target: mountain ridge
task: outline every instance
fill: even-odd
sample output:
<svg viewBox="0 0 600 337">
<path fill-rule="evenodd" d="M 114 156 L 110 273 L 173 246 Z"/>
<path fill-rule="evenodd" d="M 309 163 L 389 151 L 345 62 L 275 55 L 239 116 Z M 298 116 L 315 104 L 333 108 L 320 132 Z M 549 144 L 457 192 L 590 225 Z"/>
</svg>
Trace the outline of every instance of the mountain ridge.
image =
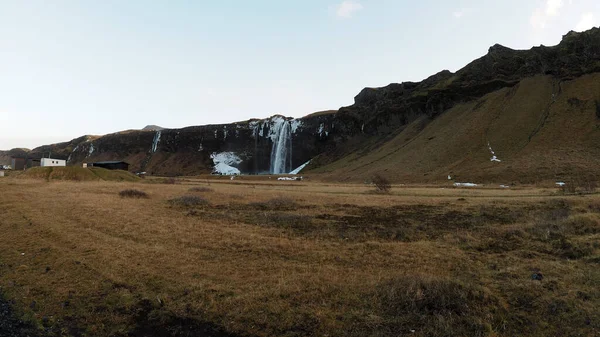
<svg viewBox="0 0 600 337">
<path fill-rule="evenodd" d="M 375 151 L 402 134 L 406 138 L 415 138 L 440 116 L 460 106 L 474 104 L 471 109 L 498 114 L 497 107 L 485 105 L 494 93 L 503 92 L 509 96 L 526 88 L 533 78 L 543 87 L 549 86 L 549 103 L 540 98 L 539 105 L 531 108 L 531 116 L 541 113 L 539 122 L 528 131 L 529 141 L 542 131 L 550 111 L 564 102 L 555 103 L 560 98 L 565 82 L 581 80 L 587 75 L 600 72 L 600 29 L 595 28 L 579 33 L 572 31 L 566 34 L 558 45 L 533 47 L 528 50 L 516 50 L 497 44 L 490 47 L 487 54 L 473 61 L 454 73 L 445 69 L 419 82 L 392 83 L 381 88 L 364 88 L 355 96 L 353 105 L 330 111 L 315 113 L 296 119 L 277 115 L 267 118 L 232 123 L 150 131 L 131 131 L 103 136 L 93 141 L 84 136 L 67 142 L 39 147 L 29 152 L 30 157 L 50 151 L 69 160 L 70 164 L 78 164 L 86 160 L 125 159 L 131 161 L 134 169 L 169 175 L 211 173 L 211 154 L 226 151 L 239 153 L 241 160 L 239 168 L 243 173 L 259 173 L 268 171 L 267 164 L 275 138 L 267 135 L 281 118 L 287 123 L 295 123 L 296 127 L 292 135 L 292 159 L 294 168 L 314 158 L 306 168 L 327 175 L 340 159 L 346 163 L 345 169 L 352 168 L 352 163 L 342 159 Z M 600 98 L 595 95 L 585 97 L 575 93 L 565 100 L 571 102 L 581 101 L 580 105 L 600 116 Z M 361 177 L 343 177 L 350 180 L 362 180 L 378 168 L 373 167 L 368 170 L 362 170 Z M 507 126 L 522 117 L 515 112 L 514 120 L 506 120 Z M 392 176 L 393 180 L 408 179 L 408 175 Z M 420 172 L 409 178 L 415 180 L 418 174 L 421 178 L 429 172 Z M 573 105 L 566 105 L 563 111 L 570 111 Z M 515 106 L 524 106 L 520 100 Z"/>
</svg>

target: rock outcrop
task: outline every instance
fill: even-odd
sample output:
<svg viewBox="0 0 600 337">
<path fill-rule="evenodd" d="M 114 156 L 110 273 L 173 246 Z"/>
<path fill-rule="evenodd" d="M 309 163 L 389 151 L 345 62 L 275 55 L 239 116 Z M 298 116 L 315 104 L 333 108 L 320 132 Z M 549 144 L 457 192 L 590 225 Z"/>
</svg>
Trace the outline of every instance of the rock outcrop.
<svg viewBox="0 0 600 337">
<path fill-rule="evenodd" d="M 154 127 L 140 131 L 129 131 L 97 137 L 85 136 L 66 143 L 44 146 L 30 151 L 29 156 L 41 156 L 45 151 L 68 160 L 70 165 L 99 160 L 125 160 L 131 163 L 131 170 L 166 175 L 212 173 L 216 167 L 227 166 L 246 174 L 270 173 L 272 169 L 273 149 L 277 139 L 275 130 L 283 123 L 291 128 L 291 159 L 291 167 L 295 168 L 313 159 L 307 169 L 318 168 L 350 155 L 370 152 L 408 127 L 414 135 L 444 113 L 458 105 L 478 101 L 490 93 L 517 87 L 524 79 L 548 75 L 556 85 L 552 95 L 560 94 L 562 81 L 567 81 L 600 71 L 600 29 L 596 28 L 581 33 L 571 32 L 564 36 L 560 44 L 552 47 L 541 46 L 526 50 L 515 50 L 499 45 L 492 46 L 486 55 L 474 61 L 455 73 L 445 70 L 417 83 L 413 82 L 396 83 L 380 88 L 365 88 L 355 98 L 355 103 L 336 112 L 318 113 L 295 119 L 279 116 L 229 124 L 197 126 L 180 129 L 165 129 Z M 224 162 L 216 163 L 214 158 L 229 158 Z M 600 103 L 596 103 L 596 114 L 600 117 Z M 479 108 L 485 102 L 481 101 L 474 108 Z M 216 157 L 220 152 L 229 154 Z"/>
<path fill-rule="evenodd" d="M 289 123 L 291 128 L 291 167 L 296 168 L 327 149 L 329 145 L 329 132 L 333 127 L 334 113 L 327 113 L 295 119 L 277 115 L 263 120 L 258 119 L 229 124 L 198 126 L 176 129 L 165 129 L 154 131 L 127 131 L 98 137 L 86 136 L 75 139 L 69 142 L 39 147 L 28 153 L 29 157 L 40 157 L 45 153 L 51 152 L 55 158 L 67 159 L 69 165 L 79 165 L 85 162 L 108 160 L 124 160 L 129 162 L 131 171 L 143 171 L 151 174 L 168 175 L 175 175 L 207 173 L 228 173 L 215 170 L 215 155 L 222 153 L 231 153 L 241 159 L 233 165 L 242 173 L 247 174 L 269 173 L 271 169 L 271 158 L 276 137 L 275 131 L 280 123 Z"/>
</svg>

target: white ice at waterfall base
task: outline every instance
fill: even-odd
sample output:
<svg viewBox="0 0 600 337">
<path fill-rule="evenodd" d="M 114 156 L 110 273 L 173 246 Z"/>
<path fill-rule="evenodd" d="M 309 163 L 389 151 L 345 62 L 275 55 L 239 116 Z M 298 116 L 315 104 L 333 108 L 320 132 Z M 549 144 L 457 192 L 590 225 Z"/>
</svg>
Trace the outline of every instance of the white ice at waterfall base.
<svg viewBox="0 0 600 337">
<path fill-rule="evenodd" d="M 288 173 L 290 174 L 293 175 L 296 175 L 300 173 L 311 161 L 312 160 L 310 160 L 305 163 L 301 165 L 297 168 Z"/>
<path fill-rule="evenodd" d="M 220 153 L 214 153 L 210 156 L 214 163 L 213 174 L 230 175 L 237 175 L 241 174 L 240 170 L 231 165 L 236 165 L 242 162 L 241 158 L 233 152 L 222 152 Z"/>
<path fill-rule="evenodd" d="M 470 183 L 457 183 L 459 182 L 453 184 L 455 185 L 453 186 L 458 187 L 475 187 L 479 186 L 478 184 Z"/>
</svg>

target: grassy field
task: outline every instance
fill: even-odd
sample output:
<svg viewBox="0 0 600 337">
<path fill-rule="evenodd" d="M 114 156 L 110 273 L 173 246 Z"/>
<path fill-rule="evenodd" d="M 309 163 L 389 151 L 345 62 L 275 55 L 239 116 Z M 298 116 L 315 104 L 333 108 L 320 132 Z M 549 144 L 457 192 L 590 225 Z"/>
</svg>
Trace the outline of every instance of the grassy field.
<svg viewBox="0 0 600 337">
<path fill-rule="evenodd" d="M 7 178 L 0 178 L 0 284 L 6 298 L 13 300 L 20 314 L 53 336 L 438 336 L 598 336 L 600 330 L 600 195 L 564 195 L 554 188 L 489 189 L 456 189 L 449 186 L 425 187 L 395 186 L 390 194 L 376 194 L 369 185 L 259 180 L 193 179 L 122 182 L 93 181 L 77 182 Z M 132 189 L 143 193 L 120 192 Z"/>
</svg>

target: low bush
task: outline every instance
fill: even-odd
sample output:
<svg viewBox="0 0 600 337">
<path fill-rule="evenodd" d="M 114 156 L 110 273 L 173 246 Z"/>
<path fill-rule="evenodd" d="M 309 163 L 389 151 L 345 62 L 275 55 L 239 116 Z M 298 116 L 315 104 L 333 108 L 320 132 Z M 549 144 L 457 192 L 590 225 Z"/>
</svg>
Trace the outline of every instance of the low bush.
<svg viewBox="0 0 600 337">
<path fill-rule="evenodd" d="M 137 199 L 144 198 L 149 198 L 148 194 L 146 192 L 134 189 L 127 189 L 119 192 L 119 196 L 123 198 L 139 198 Z"/>
<path fill-rule="evenodd" d="M 209 201 L 201 197 L 197 196 L 194 196 L 187 195 L 183 196 L 171 199 L 168 201 L 172 206 L 190 207 L 208 205 Z"/>
<path fill-rule="evenodd" d="M 178 182 L 178 180 L 174 178 L 166 178 L 161 181 L 165 184 L 177 184 Z"/>
<path fill-rule="evenodd" d="M 188 190 L 190 192 L 202 193 L 200 192 L 213 192 L 214 190 L 210 188 L 206 187 L 193 187 Z"/>
<path fill-rule="evenodd" d="M 264 202 L 255 202 L 248 204 L 252 207 L 261 210 L 293 210 L 298 208 L 298 205 L 293 199 L 284 197 L 280 197 L 278 198 L 274 198 Z"/>
<path fill-rule="evenodd" d="M 382 282 L 375 291 L 373 301 L 380 307 L 376 309 L 381 320 L 381 327 L 385 335 L 403 335 L 413 330 L 422 336 L 482 336 L 489 335 L 491 328 L 495 324 L 492 317 L 497 316 L 502 309 L 497 298 L 484 288 L 461 283 L 457 280 L 414 275 L 409 275 Z"/>
<path fill-rule="evenodd" d="M 582 258 L 591 255 L 594 251 L 593 247 L 590 244 L 578 242 L 574 242 L 566 238 L 561 238 L 555 241 L 551 244 L 555 250 L 555 254 L 559 256 L 564 258 L 573 260 Z"/>
<path fill-rule="evenodd" d="M 565 194 L 576 194 L 574 193 L 587 194 L 594 193 L 599 185 L 596 180 L 592 178 L 586 179 L 574 179 L 568 182 L 561 186 L 561 192 Z"/>
<path fill-rule="evenodd" d="M 392 187 L 390 181 L 385 177 L 379 174 L 375 174 L 372 178 L 372 182 L 375 186 L 377 191 L 383 193 L 389 193 Z"/>
<path fill-rule="evenodd" d="M 299 230 L 306 233 L 307 227 L 312 226 L 312 218 L 309 216 L 277 212 L 275 213 L 266 213 L 263 217 L 259 219 L 262 224 L 275 227 L 292 229 Z"/>
</svg>

